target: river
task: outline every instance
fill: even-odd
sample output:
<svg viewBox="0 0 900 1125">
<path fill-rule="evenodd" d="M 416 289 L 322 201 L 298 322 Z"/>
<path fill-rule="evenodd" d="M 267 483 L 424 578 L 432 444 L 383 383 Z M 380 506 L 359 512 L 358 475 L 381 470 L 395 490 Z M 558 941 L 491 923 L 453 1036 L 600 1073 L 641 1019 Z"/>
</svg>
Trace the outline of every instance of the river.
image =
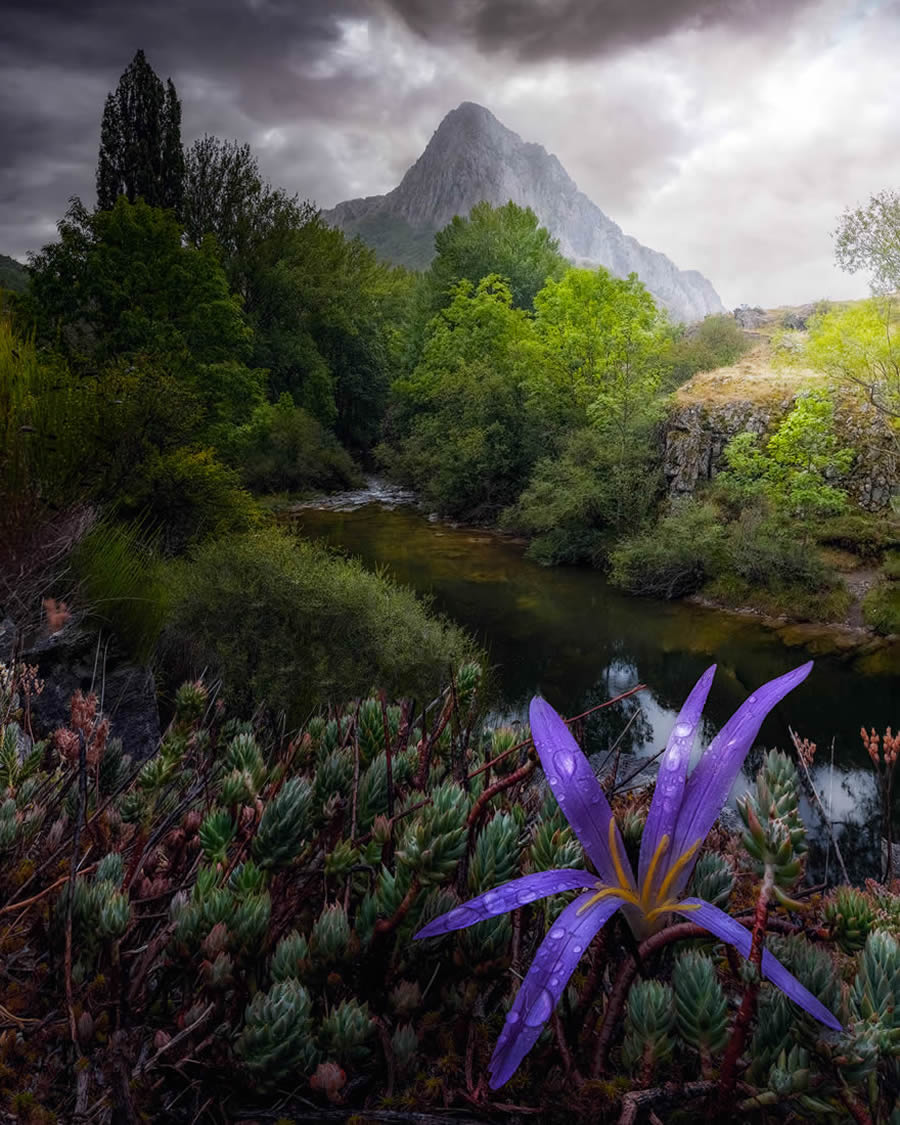
<svg viewBox="0 0 900 1125">
<path fill-rule="evenodd" d="M 617 742 L 628 753 L 648 756 L 664 744 L 678 708 L 703 670 L 713 661 L 719 666 L 707 705 L 703 746 L 743 699 L 762 683 L 814 657 L 812 674 L 764 722 L 757 748 L 748 760 L 748 777 L 757 768 L 763 745 L 790 748 L 788 726 L 818 745 L 812 777 L 836 825 L 842 851 L 857 876 L 876 873 L 878 806 L 874 775 L 860 740 L 860 727 L 900 727 L 900 644 L 857 643 L 848 649 L 847 636 L 801 628 L 773 628 L 753 619 L 689 604 L 627 597 L 610 586 L 599 572 L 584 568 L 542 568 L 524 557 L 522 545 L 480 530 L 452 527 L 423 515 L 409 495 L 373 480 L 368 488 L 293 509 L 289 518 L 303 534 L 359 557 L 367 567 L 385 569 L 397 580 L 432 598 L 435 607 L 470 630 L 489 653 L 499 715 L 521 720 L 532 695 L 539 692 L 565 715 L 577 714 L 641 682 L 647 689 L 591 717 L 585 731 L 585 751 L 601 755 Z M 810 859 L 811 874 L 834 876 L 834 859 L 817 847 Z M 804 799 L 804 817 L 819 845 L 826 838 L 816 816 Z"/>
</svg>

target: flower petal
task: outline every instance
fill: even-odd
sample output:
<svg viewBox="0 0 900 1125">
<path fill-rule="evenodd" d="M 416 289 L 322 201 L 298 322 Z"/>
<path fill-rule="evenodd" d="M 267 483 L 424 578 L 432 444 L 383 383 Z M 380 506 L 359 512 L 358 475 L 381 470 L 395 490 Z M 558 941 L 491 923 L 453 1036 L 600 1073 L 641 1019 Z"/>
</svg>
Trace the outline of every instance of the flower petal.
<svg viewBox="0 0 900 1125">
<path fill-rule="evenodd" d="M 752 939 L 752 933 L 738 921 L 716 907 L 700 899 L 690 898 L 674 907 L 687 919 L 698 923 L 725 942 L 737 948 L 745 958 L 749 957 Z M 831 1012 L 790 973 L 771 953 L 764 949 L 762 960 L 762 974 L 792 1000 L 815 1018 L 833 1030 L 842 1031 L 841 1025 Z M 689 911 L 680 911 L 681 906 L 692 906 L 696 908 Z"/>
<path fill-rule="evenodd" d="M 582 895 L 563 910 L 546 935 L 506 1017 L 506 1022 L 495 1046 L 489 1065 L 491 1089 L 497 1089 L 507 1082 L 538 1038 L 545 1023 L 550 1017 L 571 976 L 589 943 L 609 918 L 623 903 L 616 897 L 609 897 L 595 904 L 579 916 L 577 910 L 591 900 L 591 895 Z"/>
<path fill-rule="evenodd" d="M 606 797 L 587 760 L 565 723 L 549 703 L 539 697 L 533 697 L 529 711 L 532 737 L 549 784 L 563 812 L 603 881 L 612 886 L 618 886 L 620 881 L 616 866 L 609 850 L 609 825 L 613 815 Z M 633 877 L 618 826 L 613 829 L 619 855 L 626 877 L 633 883 Z"/>
<path fill-rule="evenodd" d="M 723 726 L 691 774 L 685 787 L 682 808 L 677 821 L 671 854 L 677 856 L 688 850 L 696 842 L 705 838 L 728 798 L 730 791 L 765 717 L 784 696 L 806 678 L 813 663 L 809 662 L 765 684 L 747 699 Z M 693 863 L 688 863 L 680 873 L 669 892 L 677 896 L 686 884 L 693 868 Z"/>
<path fill-rule="evenodd" d="M 639 882 L 643 886 L 650 863 L 662 838 L 668 834 L 670 847 L 667 856 L 663 857 L 662 875 L 671 857 L 675 854 L 672 848 L 674 830 L 683 799 L 687 772 L 697 728 L 716 669 L 715 664 L 704 672 L 690 693 L 679 714 L 670 734 L 666 749 L 661 759 L 653 798 L 642 835 L 639 863 Z"/>
<path fill-rule="evenodd" d="M 585 870 L 567 869 L 555 869 L 531 874 L 515 879 L 465 902 L 430 922 L 414 935 L 415 939 L 427 938 L 470 926 L 491 917 L 508 912 L 538 899 L 566 891 L 596 887 L 596 877 Z"/>
</svg>

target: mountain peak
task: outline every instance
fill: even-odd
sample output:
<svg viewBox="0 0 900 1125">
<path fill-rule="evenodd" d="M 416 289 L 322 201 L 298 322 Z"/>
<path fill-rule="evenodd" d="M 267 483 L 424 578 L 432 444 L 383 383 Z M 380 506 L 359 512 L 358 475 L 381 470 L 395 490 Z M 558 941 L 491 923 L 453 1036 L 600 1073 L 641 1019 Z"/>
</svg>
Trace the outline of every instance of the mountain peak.
<svg viewBox="0 0 900 1125">
<path fill-rule="evenodd" d="M 679 320 L 693 321 L 724 308 L 710 283 L 695 271 L 680 271 L 665 255 L 645 247 L 627 235 L 578 189 L 558 160 L 538 144 L 526 142 L 481 105 L 466 100 L 444 117 L 420 157 L 407 171 L 399 185 L 385 196 L 347 201 L 322 214 L 324 220 L 371 243 L 383 258 L 418 268 L 426 266 L 433 255 L 433 235 L 457 215 L 465 216 L 482 199 L 496 206 L 511 201 L 531 209 L 559 242 L 561 252 L 579 265 L 603 265 L 619 277 L 635 271 L 657 300 Z"/>
</svg>

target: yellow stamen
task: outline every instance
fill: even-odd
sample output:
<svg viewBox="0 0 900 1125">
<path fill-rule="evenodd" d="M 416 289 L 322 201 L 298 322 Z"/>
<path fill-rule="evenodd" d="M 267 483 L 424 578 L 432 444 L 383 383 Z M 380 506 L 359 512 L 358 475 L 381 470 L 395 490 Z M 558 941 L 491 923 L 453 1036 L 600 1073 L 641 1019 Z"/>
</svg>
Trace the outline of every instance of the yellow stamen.
<svg viewBox="0 0 900 1125">
<path fill-rule="evenodd" d="M 691 847 L 686 850 L 669 870 L 659 890 L 657 898 L 660 900 L 665 901 L 672 885 L 679 874 L 691 859 L 702 843 L 702 838 L 698 838 Z"/>
<path fill-rule="evenodd" d="M 623 899 L 630 904 L 640 907 L 640 903 L 635 893 L 623 887 L 607 887 L 595 894 L 576 911 L 576 915 L 579 916 L 599 902 L 604 899 L 615 896 Z"/>
<path fill-rule="evenodd" d="M 618 850 L 616 836 L 616 823 L 614 818 L 610 817 L 608 832 L 608 846 L 618 879 L 620 888 L 625 889 L 630 888 L 635 891 L 633 879 L 627 877 Z"/>
<path fill-rule="evenodd" d="M 674 899 L 671 899 L 666 901 L 646 914 L 647 921 L 651 922 L 656 918 L 662 914 L 670 912 L 676 909 L 680 912 L 689 912 L 699 909 L 700 904 L 683 904 Z"/>
<path fill-rule="evenodd" d="M 651 860 L 646 875 L 641 893 L 641 903 L 642 907 L 645 911 L 649 908 L 652 897 L 652 891 L 653 881 L 658 864 L 662 856 L 668 848 L 670 842 L 670 838 L 668 834 L 664 834 L 660 840 Z"/>
</svg>

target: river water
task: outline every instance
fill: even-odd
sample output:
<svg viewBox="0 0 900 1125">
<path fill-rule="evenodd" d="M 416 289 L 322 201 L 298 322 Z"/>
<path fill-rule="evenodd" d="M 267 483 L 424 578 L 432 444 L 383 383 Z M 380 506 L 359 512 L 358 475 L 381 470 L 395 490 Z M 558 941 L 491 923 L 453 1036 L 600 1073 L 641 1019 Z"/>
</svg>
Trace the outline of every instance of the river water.
<svg viewBox="0 0 900 1125">
<path fill-rule="evenodd" d="M 627 753 L 650 756 L 665 743 L 678 709 L 702 671 L 715 661 L 718 669 L 705 711 L 703 747 L 737 706 L 760 684 L 813 657 L 815 665 L 806 682 L 792 692 L 762 726 L 758 747 L 748 760 L 747 777 L 756 771 L 763 746 L 790 747 L 788 726 L 818 745 L 812 777 L 834 822 L 843 854 L 856 877 L 877 873 L 878 807 L 874 776 L 860 739 L 860 727 L 900 727 L 900 644 L 859 643 L 859 639 L 806 627 L 771 628 L 756 620 L 688 604 L 626 597 L 611 587 L 600 573 L 586 568 L 543 568 L 523 557 L 522 545 L 479 530 L 453 527 L 429 518 L 415 506 L 413 496 L 373 480 L 368 488 L 297 507 L 289 515 L 299 532 L 359 557 L 369 568 L 381 567 L 402 583 L 431 598 L 435 607 L 471 631 L 489 653 L 499 713 L 513 720 L 524 718 L 531 695 L 540 692 L 564 715 L 575 715 L 642 682 L 647 689 L 590 717 L 583 736 L 586 752 L 601 755 L 616 743 Z M 834 857 L 818 846 L 810 858 L 810 874 L 835 876 Z M 827 838 L 817 816 L 804 801 L 805 819 L 819 845 Z"/>
</svg>

